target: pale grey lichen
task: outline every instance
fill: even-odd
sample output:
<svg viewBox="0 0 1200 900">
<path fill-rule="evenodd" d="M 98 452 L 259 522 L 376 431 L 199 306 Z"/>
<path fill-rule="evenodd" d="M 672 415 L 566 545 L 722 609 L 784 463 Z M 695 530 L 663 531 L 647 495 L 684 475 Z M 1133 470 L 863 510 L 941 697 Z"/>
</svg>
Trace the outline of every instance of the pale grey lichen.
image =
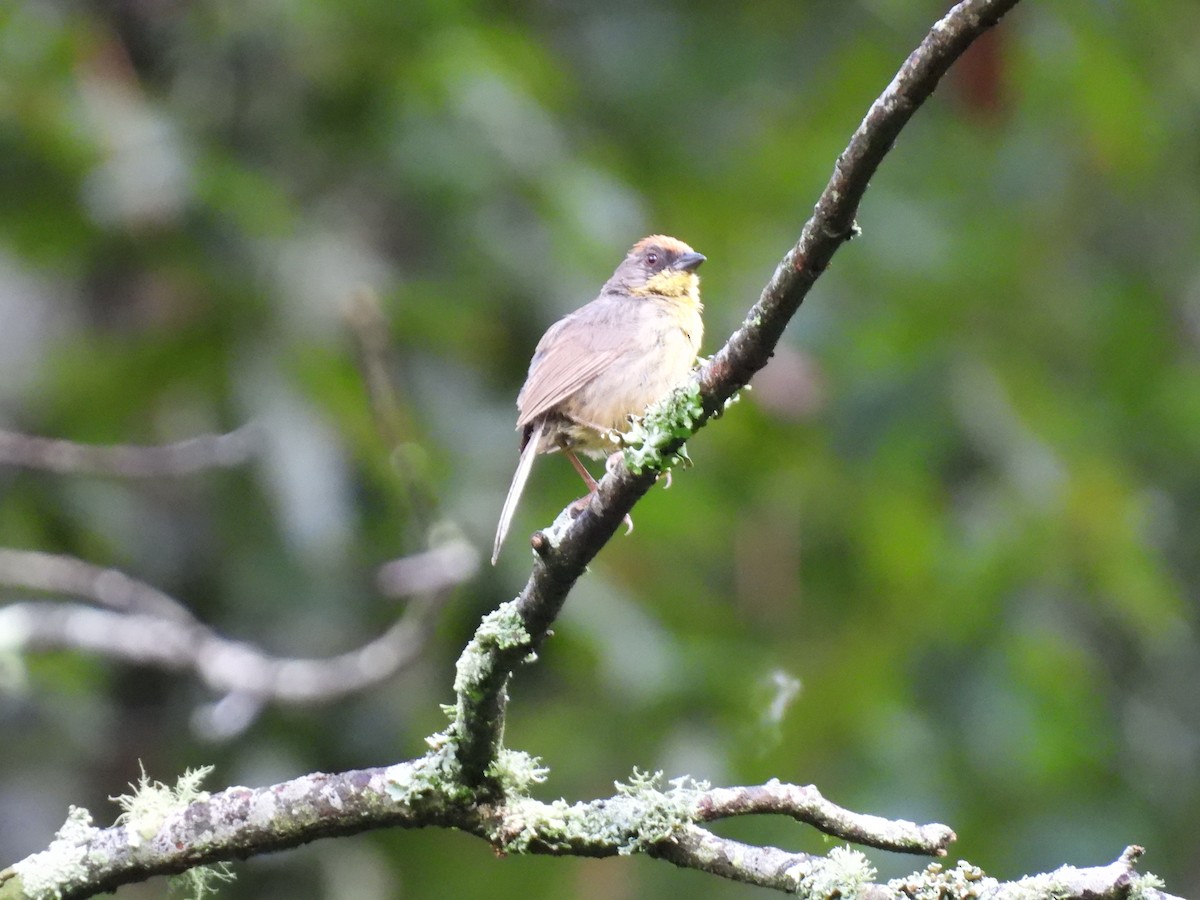
<svg viewBox="0 0 1200 900">
<path fill-rule="evenodd" d="M 1122 878 L 1128 876 L 1128 900 L 1141 900 L 1156 896 L 1164 883 L 1153 874 L 1137 874 L 1129 871 L 1129 863 L 1122 859 L 1107 866 L 1091 869 L 1063 866 L 1051 872 L 1026 877 L 1004 887 L 1015 896 L 1044 897 L 1076 895 L 1082 890 L 1086 893 L 1104 894 Z M 960 860 L 952 870 L 939 863 L 930 863 L 923 871 L 889 881 L 886 886 L 892 891 L 912 900 L 942 900 L 952 897 L 962 900 L 990 896 L 1000 889 L 1001 883 L 970 863 Z"/>
<path fill-rule="evenodd" d="M 688 459 L 685 448 L 681 445 L 670 453 L 665 452 L 666 447 L 692 435 L 705 414 L 698 380 L 692 380 L 649 408 L 643 416 L 634 418 L 628 431 L 614 436 L 623 450 L 624 462 L 631 472 L 638 474 L 645 470 L 662 471 Z"/>
<path fill-rule="evenodd" d="M 931 863 L 921 872 L 888 881 L 888 888 L 913 900 L 941 900 L 945 897 L 968 898 L 978 897 L 996 888 L 999 883 L 996 879 L 986 876 L 982 869 L 961 859 L 953 869 L 948 869 L 941 863 Z"/>
<path fill-rule="evenodd" d="M 695 821 L 697 814 L 697 792 L 705 788 L 685 777 L 673 780 L 671 790 L 661 790 L 662 772 L 645 773 L 635 769 L 629 783 L 615 783 L 617 794 L 611 798 L 573 805 L 561 799 L 548 804 L 524 798 L 509 804 L 504 831 L 504 847 L 509 852 L 526 852 L 535 845 L 566 849 L 583 845 L 599 845 L 616 847 L 619 854 L 627 855 L 642 851 L 668 838 Z"/>
<path fill-rule="evenodd" d="M 130 785 L 133 793 L 110 798 L 123 809 L 115 824 L 125 826 L 129 846 L 135 849 L 156 836 L 168 816 L 193 803 L 207 801 L 211 795 L 200 788 L 201 783 L 213 770 L 213 766 L 203 766 L 186 770 L 176 781 L 174 786 L 151 780 L 139 762 L 141 770 L 138 785 Z M 168 883 L 170 891 L 178 891 L 195 900 L 217 892 L 217 884 L 234 880 L 234 874 L 226 862 L 203 866 L 198 866 L 170 878 Z"/>
<path fill-rule="evenodd" d="M 173 787 L 151 780 L 139 761 L 141 771 L 138 785 L 129 785 L 133 790 L 132 794 L 109 797 L 123 810 L 114 824 L 127 826 L 128 841 L 131 847 L 136 848 L 144 841 L 154 837 L 169 814 L 195 802 L 209 799 L 209 793 L 200 790 L 200 784 L 214 769 L 210 765 L 187 770 L 177 780 Z"/>
<path fill-rule="evenodd" d="M 814 900 L 824 900 L 828 898 L 841 898 L 845 900 L 854 900 L 864 886 L 871 883 L 877 872 L 863 853 L 846 846 L 833 848 L 825 858 L 812 861 L 809 865 L 796 867 L 790 873 L 796 880 L 796 894 Z"/>
<path fill-rule="evenodd" d="M 533 785 L 545 782 L 550 771 L 548 767 L 542 766 L 539 758 L 522 751 L 500 748 L 496 759 L 489 766 L 487 772 L 488 777 L 498 783 L 504 795 L 511 798 L 526 796 Z"/>
<path fill-rule="evenodd" d="M 470 801 L 471 791 L 462 782 L 461 768 L 458 762 L 453 737 L 442 731 L 426 739 L 432 748 L 431 752 L 416 760 L 391 766 L 385 773 L 385 789 L 389 797 L 399 803 L 412 806 L 436 797 L 452 802 Z"/>
<path fill-rule="evenodd" d="M 578 514 L 574 504 L 569 504 L 555 518 L 551 525 L 541 530 L 542 534 L 551 548 L 557 549 L 568 532 Z"/>
<path fill-rule="evenodd" d="M 742 392 L 750 392 L 752 389 L 752 385 L 747 384 L 729 396 L 724 402 L 723 407 L 723 411 L 728 409 L 740 401 Z"/>
<path fill-rule="evenodd" d="M 1083 869 L 1068 865 L 1064 865 L 1048 873 L 1025 877 L 1015 883 L 1016 887 L 1027 891 L 1032 895 L 1053 897 L 1079 894 L 1100 895 L 1125 879 L 1128 883 L 1128 898 L 1135 899 L 1156 896 L 1163 882 L 1152 874 L 1137 874 L 1132 871 L 1132 865 L 1141 854 L 1140 848 L 1128 848 L 1122 857 L 1107 866 Z"/>
<path fill-rule="evenodd" d="M 91 814 L 86 808 L 71 806 L 66 820 L 47 849 L 13 865 L 12 869 L 20 879 L 24 894 L 34 900 L 58 900 L 67 886 L 84 882 L 87 876 L 88 843 L 101 832 L 93 826 Z"/>
</svg>

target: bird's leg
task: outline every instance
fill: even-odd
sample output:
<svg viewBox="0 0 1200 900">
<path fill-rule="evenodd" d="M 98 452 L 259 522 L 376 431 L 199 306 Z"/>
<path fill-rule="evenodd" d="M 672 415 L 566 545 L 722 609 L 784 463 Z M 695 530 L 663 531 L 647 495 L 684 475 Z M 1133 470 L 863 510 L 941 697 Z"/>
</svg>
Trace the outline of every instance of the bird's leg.
<svg viewBox="0 0 1200 900">
<path fill-rule="evenodd" d="M 598 487 L 596 480 L 578 458 L 576 454 L 570 449 L 563 447 L 563 451 L 587 486 L 590 493 L 595 492 Z"/>
<path fill-rule="evenodd" d="M 598 489 L 598 483 L 572 450 L 563 446 L 563 451 L 587 486 L 589 490 L 589 494 L 578 500 L 573 504 L 578 512 L 582 512 L 590 500 L 591 495 Z M 633 522 L 630 515 L 626 514 L 623 519 L 626 526 L 626 536 L 633 531 Z"/>
</svg>

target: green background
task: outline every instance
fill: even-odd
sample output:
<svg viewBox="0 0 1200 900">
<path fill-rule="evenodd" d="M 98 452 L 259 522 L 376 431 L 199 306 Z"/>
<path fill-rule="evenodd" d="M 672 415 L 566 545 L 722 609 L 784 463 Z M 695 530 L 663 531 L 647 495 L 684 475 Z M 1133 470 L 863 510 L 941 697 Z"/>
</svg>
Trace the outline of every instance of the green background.
<svg viewBox="0 0 1200 900">
<path fill-rule="evenodd" d="M 381 0 L 82 4 L 43 0 L 0 9 L 0 427 L 80 441 L 155 443 L 262 422 L 270 449 L 248 466 L 182 478 L 133 481 L 0 469 L 0 545 L 67 553 L 124 570 L 178 597 L 223 633 L 286 655 L 333 655 L 367 642 L 400 612 L 372 586 L 378 564 L 428 547 L 432 532 L 456 527 L 485 555 L 516 458 L 513 403 L 536 339 L 556 317 L 590 299 L 634 239 L 673 233 L 703 252 L 708 353 L 736 326 L 799 231 L 850 132 L 943 7 L 900 2 L 580 3 L 385 2 Z M 575 591 L 538 663 L 517 675 L 506 739 L 552 767 L 542 798 L 604 796 L 636 766 L 725 783 L 815 782 L 830 799 L 861 811 L 950 824 L 961 838 L 951 851 L 1006 879 L 1064 863 L 1105 864 L 1135 841 L 1174 894 L 1200 895 L 1200 659 L 1196 607 L 1200 584 L 1200 16 L 1193 0 L 1140 4 L 1029 1 L 965 60 L 904 132 L 864 198 L 860 238 L 839 252 L 743 401 L 689 444 L 695 466 L 638 505 L 633 536 L 613 539 Z M 482 614 L 520 589 L 530 565 L 520 540 L 579 493 L 569 465 L 540 459 L 504 557 L 453 594 L 422 662 L 386 685 L 325 707 L 271 708 L 240 738 L 213 745 L 189 725 L 209 696 L 195 679 L 66 651 L 4 660 L 0 723 L 0 863 L 44 848 L 74 802 L 107 822 L 139 763 L 168 782 L 186 767 L 213 763 L 212 789 L 410 759 L 443 724 L 456 656 Z M 454 833 L 383 831 L 242 863 L 223 897 L 744 897 L 761 892 L 648 860 L 497 859 L 483 842 Z M 359 285 L 378 293 L 406 443 L 396 452 L 373 421 L 344 309 Z M 717 826 L 726 835 L 818 852 L 831 845 L 789 820 L 761 819 Z M 922 860 L 871 852 L 884 877 L 920 868 Z M 411 503 L 413 483 L 438 499 L 427 515 Z M 159 881 L 117 895 L 161 896 Z"/>
</svg>

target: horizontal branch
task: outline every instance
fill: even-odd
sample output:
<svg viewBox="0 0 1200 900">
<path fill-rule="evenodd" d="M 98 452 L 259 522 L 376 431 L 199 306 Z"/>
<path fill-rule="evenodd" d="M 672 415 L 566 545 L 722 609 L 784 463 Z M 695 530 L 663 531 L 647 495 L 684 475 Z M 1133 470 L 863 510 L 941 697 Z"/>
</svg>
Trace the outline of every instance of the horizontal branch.
<svg viewBox="0 0 1200 900">
<path fill-rule="evenodd" d="M 310 775 L 262 789 L 237 787 L 175 807 L 124 801 L 125 808 L 143 810 L 107 830 L 93 827 L 89 813 L 75 808 L 49 848 L 0 871 L 0 900 L 27 900 L 49 896 L 72 900 L 111 891 L 120 885 L 260 853 L 299 846 L 312 840 L 386 827 L 451 827 L 476 835 L 503 852 L 601 857 L 642 853 L 685 867 L 806 897 L 856 896 L 870 900 L 906 900 L 911 897 L 1091 900 L 1126 898 L 1135 885 L 1145 899 L 1178 900 L 1158 892 L 1152 877 L 1138 875 L 1134 868 L 1141 849 L 1131 848 L 1111 865 L 1089 868 L 1069 867 L 1008 883 L 997 882 L 964 862 L 949 871 L 938 864 L 886 884 L 873 883 L 874 871 L 860 852 L 838 847 L 825 856 L 794 853 L 773 847 L 755 847 L 715 835 L 699 824 L 715 818 L 771 811 L 801 819 L 812 809 L 815 789 L 773 783 L 757 787 L 711 789 L 679 780 L 669 790 L 659 790 L 656 777 L 637 776 L 611 797 L 575 804 L 532 800 L 523 791 L 546 775 L 529 756 L 505 751 L 498 776 L 509 788 L 501 801 L 481 803 L 456 780 L 457 769 L 444 744 L 420 759 L 384 768 Z M 888 846 L 890 833 L 925 832 L 945 838 L 950 829 L 860 817 L 851 831 L 871 833 L 876 846 Z M 171 790 L 155 785 L 168 798 Z"/>
<path fill-rule="evenodd" d="M 278 657 L 251 644 L 227 638 L 196 619 L 186 606 L 162 591 L 118 571 L 64 555 L 0 548 L 0 586 L 80 597 L 102 609 L 71 602 L 27 601 L 0 606 L 0 649 L 19 652 L 74 650 L 99 654 L 131 664 L 152 666 L 171 671 L 191 671 L 222 699 L 197 711 L 193 724 L 207 739 L 226 740 L 244 731 L 267 702 L 300 705 L 328 702 L 360 692 L 389 679 L 420 658 L 437 614 L 451 589 L 469 579 L 479 567 L 479 553 L 461 539 L 383 565 L 377 579 L 384 594 L 411 597 L 401 617 L 380 635 L 351 651 L 323 659 Z"/>
<path fill-rule="evenodd" d="M 384 680 L 415 659 L 421 648 L 430 613 L 438 605 L 424 598 L 412 601 L 404 616 L 383 633 L 355 650 L 324 659 L 276 657 L 248 643 L 230 639 L 199 623 L 182 623 L 144 614 L 126 614 L 69 603 L 23 602 L 0 607 L 0 647 L 23 651 L 72 650 L 95 653 L 132 664 L 152 666 L 172 671 L 191 670 L 214 692 L 245 694 L 276 702 L 300 705 L 334 700 Z"/>
<path fill-rule="evenodd" d="M 109 445 L 87 444 L 0 430 L 0 464 L 45 470 L 62 474 L 93 474 L 139 478 L 191 475 L 204 470 L 237 466 L 245 463 L 262 448 L 254 425 L 246 425 L 225 434 L 201 435 L 173 443 L 158 445 Z"/>
</svg>

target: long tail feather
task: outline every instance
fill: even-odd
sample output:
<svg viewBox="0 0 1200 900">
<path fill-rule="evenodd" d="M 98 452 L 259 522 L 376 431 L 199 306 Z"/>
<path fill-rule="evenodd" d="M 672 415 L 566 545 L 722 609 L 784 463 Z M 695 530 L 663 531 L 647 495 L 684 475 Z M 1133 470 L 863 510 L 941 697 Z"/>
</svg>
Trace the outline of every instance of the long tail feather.
<svg viewBox="0 0 1200 900">
<path fill-rule="evenodd" d="M 543 434 L 544 425 L 539 425 L 534 430 L 521 453 L 517 467 L 501 512 L 494 543 L 493 552 L 491 559 L 492 565 L 496 564 L 501 548 L 507 534 L 518 503 L 527 481 Z"/>
</svg>

